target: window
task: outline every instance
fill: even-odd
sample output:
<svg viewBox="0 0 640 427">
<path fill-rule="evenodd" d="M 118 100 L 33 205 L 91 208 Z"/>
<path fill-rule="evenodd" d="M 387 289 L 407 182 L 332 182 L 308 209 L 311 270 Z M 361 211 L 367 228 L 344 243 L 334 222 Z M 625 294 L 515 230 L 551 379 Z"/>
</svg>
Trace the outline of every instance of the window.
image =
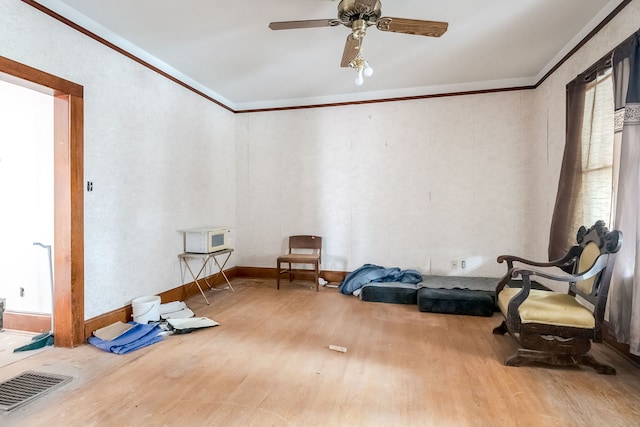
<svg viewBox="0 0 640 427">
<path fill-rule="evenodd" d="M 612 73 L 612 69 L 608 68 L 595 79 L 587 85 L 585 94 L 584 115 L 582 124 L 581 147 L 582 199 L 582 206 L 577 207 L 582 211 L 581 216 L 584 225 L 593 224 L 598 220 L 604 220 L 607 225 L 611 225 L 613 214 L 613 171 L 614 149 L 614 95 Z"/>
</svg>

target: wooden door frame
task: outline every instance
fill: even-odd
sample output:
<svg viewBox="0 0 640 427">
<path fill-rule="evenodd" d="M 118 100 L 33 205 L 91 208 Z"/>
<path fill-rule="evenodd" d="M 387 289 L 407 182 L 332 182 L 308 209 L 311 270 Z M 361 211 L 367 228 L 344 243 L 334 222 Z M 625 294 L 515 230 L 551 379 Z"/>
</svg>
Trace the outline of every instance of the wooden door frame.
<svg viewBox="0 0 640 427">
<path fill-rule="evenodd" d="M 54 97 L 54 251 L 54 345 L 62 347 L 74 347 L 84 342 L 84 214 L 83 198 L 84 194 L 83 153 L 83 130 L 84 114 L 83 87 L 79 85 L 4 57 L 0 55 L 0 79 L 50 95 Z"/>
</svg>

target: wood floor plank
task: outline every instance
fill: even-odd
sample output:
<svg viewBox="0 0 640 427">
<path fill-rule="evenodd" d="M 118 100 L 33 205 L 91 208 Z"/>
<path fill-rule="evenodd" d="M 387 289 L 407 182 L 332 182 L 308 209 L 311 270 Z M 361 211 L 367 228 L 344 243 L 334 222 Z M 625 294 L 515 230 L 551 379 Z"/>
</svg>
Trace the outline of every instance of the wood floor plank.
<svg viewBox="0 0 640 427">
<path fill-rule="evenodd" d="M 73 376 L 73 381 L 36 401 L 0 416 L 1 426 L 97 426 L 108 425 L 195 426 L 208 425 L 241 426 L 565 426 L 637 426 L 640 419 L 640 370 L 634 365 L 605 345 L 594 345 L 594 355 L 617 368 L 617 376 L 601 376 L 587 368 L 505 367 L 502 361 L 516 350 L 512 337 L 492 335 L 492 328 L 501 323 L 497 315 L 492 318 L 421 313 L 416 306 L 362 302 L 355 297 L 339 294 L 335 289 L 321 288 L 319 293 L 306 282 L 283 282 L 281 290 L 276 290 L 274 279 L 234 279 L 235 291 L 208 291 L 209 305 L 198 294 L 186 302 L 196 314 L 218 320 L 220 326 L 183 335 L 170 336 L 158 343 L 126 355 L 108 354 L 87 344 L 74 349 L 54 348 L 0 368 L 0 380 L 8 379 L 28 369 Z M 347 348 L 346 354 L 329 349 L 330 344 Z"/>
</svg>

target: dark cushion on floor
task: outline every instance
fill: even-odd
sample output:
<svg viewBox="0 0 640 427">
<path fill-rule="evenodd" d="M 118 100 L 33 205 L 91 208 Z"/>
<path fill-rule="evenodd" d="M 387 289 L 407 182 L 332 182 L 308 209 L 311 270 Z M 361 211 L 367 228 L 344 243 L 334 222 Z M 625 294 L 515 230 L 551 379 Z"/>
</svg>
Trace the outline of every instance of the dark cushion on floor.
<svg viewBox="0 0 640 427">
<path fill-rule="evenodd" d="M 416 304 L 419 285 L 399 282 L 376 282 L 363 285 L 359 296 L 362 301 L 406 304 Z"/>
<path fill-rule="evenodd" d="M 495 305 L 494 298 L 490 292 L 480 290 L 460 289 L 441 289 L 427 288 L 423 287 L 417 291 L 417 302 L 419 311 L 424 312 L 470 315 L 481 316 L 492 316 L 495 310 Z"/>
</svg>

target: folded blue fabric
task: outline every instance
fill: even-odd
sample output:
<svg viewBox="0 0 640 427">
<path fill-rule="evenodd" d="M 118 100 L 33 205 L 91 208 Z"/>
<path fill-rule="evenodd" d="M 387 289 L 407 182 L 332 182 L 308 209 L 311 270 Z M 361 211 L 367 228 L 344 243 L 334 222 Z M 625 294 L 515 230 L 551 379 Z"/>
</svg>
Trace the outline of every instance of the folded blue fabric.
<svg viewBox="0 0 640 427">
<path fill-rule="evenodd" d="M 347 275 L 340 285 L 339 291 L 344 294 L 350 294 L 368 283 L 375 282 L 398 282 L 416 284 L 422 282 L 422 274 L 415 270 L 401 270 L 397 267 L 387 268 L 371 264 L 366 264 Z"/>
<path fill-rule="evenodd" d="M 146 346 L 162 341 L 163 337 L 159 335 L 163 330 L 157 325 L 142 324 L 134 322 L 129 322 L 133 327 L 113 340 L 104 340 L 92 335 L 87 341 L 96 347 L 108 352 L 119 354 L 125 354 Z"/>
</svg>

